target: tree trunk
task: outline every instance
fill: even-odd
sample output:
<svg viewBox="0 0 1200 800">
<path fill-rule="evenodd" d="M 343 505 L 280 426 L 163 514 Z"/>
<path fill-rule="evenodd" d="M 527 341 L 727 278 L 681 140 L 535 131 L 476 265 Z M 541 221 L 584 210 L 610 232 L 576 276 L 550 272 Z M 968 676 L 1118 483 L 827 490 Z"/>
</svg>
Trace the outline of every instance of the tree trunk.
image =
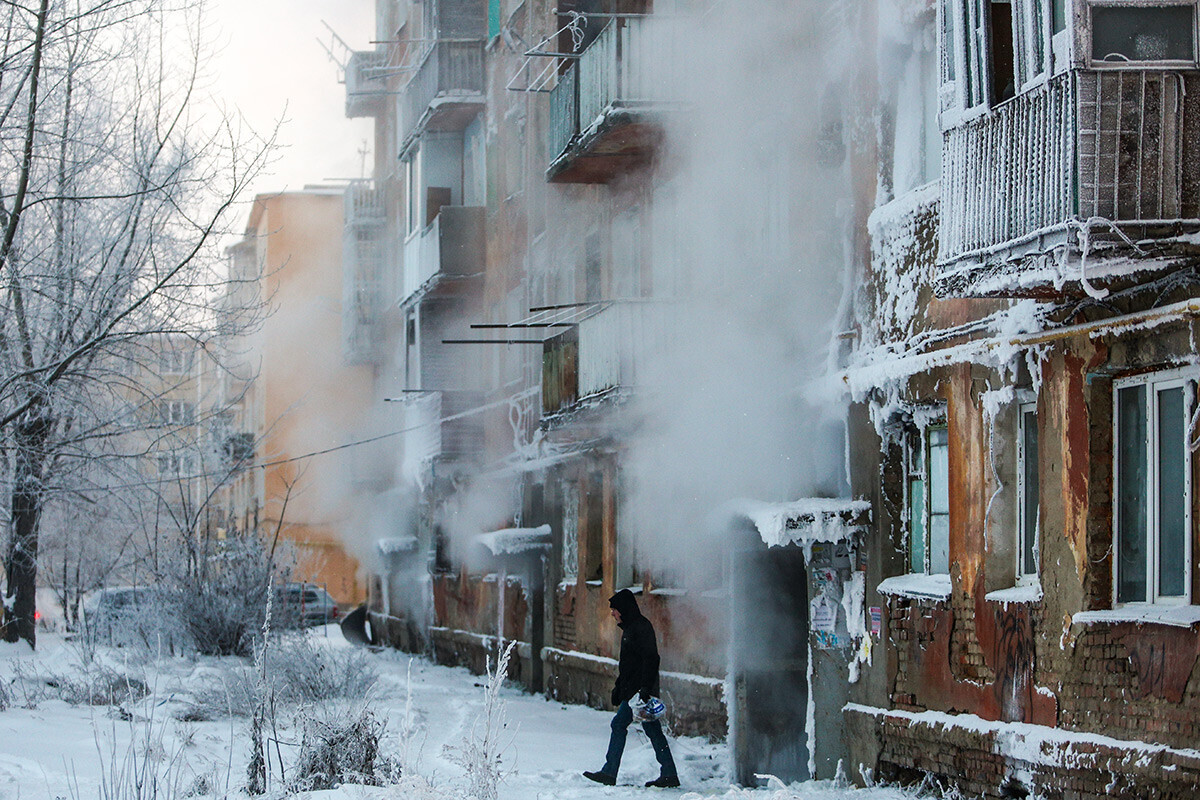
<svg viewBox="0 0 1200 800">
<path fill-rule="evenodd" d="M 42 468 L 44 447 L 51 426 L 46 417 L 39 415 L 18 425 L 14 435 L 16 455 L 11 507 L 12 531 L 6 565 L 8 580 L 5 603 L 8 611 L 3 638 L 10 643 L 25 639 L 33 649 L 36 645 L 36 587 L 39 525 L 43 506 Z"/>
</svg>

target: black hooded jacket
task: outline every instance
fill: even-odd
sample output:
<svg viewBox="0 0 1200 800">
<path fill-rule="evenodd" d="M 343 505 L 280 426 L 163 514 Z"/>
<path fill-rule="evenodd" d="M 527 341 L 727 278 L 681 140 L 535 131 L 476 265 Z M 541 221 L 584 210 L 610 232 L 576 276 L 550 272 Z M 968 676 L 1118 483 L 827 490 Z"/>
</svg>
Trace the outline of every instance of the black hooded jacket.
<svg viewBox="0 0 1200 800">
<path fill-rule="evenodd" d="M 622 633 L 617 680 L 611 698 L 614 706 L 639 695 L 659 697 L 659 657 L 653 625 L 640 611 L 633 593 L 624 588 L 609 599 L 610 607 L 620 612 Z"/>
</svg>

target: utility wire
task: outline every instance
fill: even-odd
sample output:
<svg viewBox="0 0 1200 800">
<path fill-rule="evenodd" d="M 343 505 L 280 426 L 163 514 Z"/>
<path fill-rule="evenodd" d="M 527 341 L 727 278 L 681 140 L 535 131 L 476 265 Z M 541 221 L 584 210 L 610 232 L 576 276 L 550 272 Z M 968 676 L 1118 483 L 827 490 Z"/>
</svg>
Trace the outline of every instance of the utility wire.
<svg viewBox="0 0 1200 800">
<path fill-rule="evenodd" d="M 445 423 L 504 406 L 528 398 L 538 391 L 538 387 L 532 387 L 502 400 L 443 417 L 379 435 L 297 455 L 265 462 L 241 465 L 235 470 L 218 470 L 195 473 L 188 475 L 171 475 L 158 480 L 147 480 L 142 482 L 119 485 L 101 485 L 94 488 L 106 490 L 130 489 L 169 484 L 215 476 L 231 479 L 239 472 L 265 468 L 287 464 L 396 437 L 431 425 Z"/>
</svg>

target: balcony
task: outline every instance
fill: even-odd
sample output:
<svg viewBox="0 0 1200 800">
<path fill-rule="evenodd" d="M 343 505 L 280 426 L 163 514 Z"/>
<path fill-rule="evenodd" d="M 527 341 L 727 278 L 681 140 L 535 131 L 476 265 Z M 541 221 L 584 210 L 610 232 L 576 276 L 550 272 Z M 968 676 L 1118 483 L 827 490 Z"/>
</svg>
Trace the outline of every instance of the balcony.
<svg viewBox="0 0 1200 800">
<path fill-rule="evenodd" d="M 383 113 L 386 107 L 386 82 L 385 71 L 387 60 L 387 53 L 378 51 L 357 51 L 350 54 L 345 70 L 346 101 L 345 114 L 347 118 L 371 117 L 378 116 Z"/>
<path fill-rule="evenodd" d="M 550 181 L 564 183 L 605 183 L 646 161 L 661 139 L 661 126 L 655 115 L 681 96 L 663 66 L 672 64 L 673 26 L 661 19 L 648 17 L 613 20 L 562 75 L 550 95 L 549 151 L 552 159 L 546 174 Z"/>
<path fill-rule="evenodd" d="M 551 415 L 570 410 L 583 402 L 644 384 L 647 377 L 646 353 L 652 345 L 664 342 L 668 327 L 663 305 L 639 302 L 608 302 L 595 305 L 573 326 L 543 342 L 543 414 Z"/>
<path fill-rule="evenodd" d="M 484 45 L 482 41 L 449 41 L 434 44 L 405 88 L 401 103 L 400 127 L 399 138 L 401 155 L 405 154 L 419 135 L 426 130 L 462 130 L 483 109 L 485 101 L 484 60 Z"/>
<path fill-rule="evenodd" d="M 428 476 L 430 464 L 441 459 L 459 460 L 481 455 L 484 445 L 484 420 L 481 414 L 470 412 L 483 404 L 482 395 L 476 392 L 456 391 L 432 391 L 406 403 L 405 413 L 402 470 L 406 479 L 423 483 Z"/>
<path fill-rule="evenodd" d="M 408 305 L 444 285 L 480 277 L 485 269 L 484 207 L 443 206 L 434 219 L 426 228 L 410 237 L 404 244 L 403 282 L 399 299 L 400 305 Z"/>
<path fill-rule="evenodd" d="M 348 185 L 344 194 L 343 257 L 343 354 L 348 364 L 373 363 L 380 354 L 383 342 L 378 328 L 383 307 L 383 290 L 387 247 L 384 239 L 385 211 L 382 194 L 370 181 L 354 181 Z"/>
<path fill-rule="evenodd" d="M 940 247 L 935 282 L 938 294 L 964 296 L 1033 296 L 1090 291 L 1081 259 L 1086 257 L 1091 277 L 1101 281 L 1105 275 L 1104 261 L 1132 256 L 1168 259 L 1175 244 L 1170 238 L 1200 229 L 1200 170 L 1196 166 L 1200 142 L 1194 132 L 1200 116 L 1200 73 L 1171 70 L 1079 70 L 1056 77 L 1038 89 L 1022 94 L 985 116 L 947 132 L 944 137 Z"/>
</svg>

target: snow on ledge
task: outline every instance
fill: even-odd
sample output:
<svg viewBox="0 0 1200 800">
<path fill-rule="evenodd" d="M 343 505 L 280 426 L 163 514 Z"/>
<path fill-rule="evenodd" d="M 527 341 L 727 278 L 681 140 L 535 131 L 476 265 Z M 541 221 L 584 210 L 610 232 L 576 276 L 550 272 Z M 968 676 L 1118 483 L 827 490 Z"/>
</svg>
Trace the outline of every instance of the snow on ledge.
<svg viewBox="0 0 1200 800">
<path fill-rule="evenodd" d="M 534 528 L 510 528 L 479 535 L 478 540 L 495 556 L 521 554 L 543 549 L 550 546 L 551 536 L 551 527 L 547 524 Z"/>
<path fill-rule="evenodd" d="M 912 711 L 881 708 L 853 703 L 843 706 L 843 712 L 858 713 L 879 718 L 908 720 L 910 724 L 917 724 L 949 730 L 961 730 L 994 737 L 993 752 L 1031 764 L 1058 766 L 1065 765 L 1083 769 L 1090 766 L 1088 761 L 1100 756 L 1095 749 L 1102 748 L 1128 753 L 1144 766 L 1152 756 L 1170 755 L 1193 761 L 1200 760 L 1200 750 L 1179 748 L 1137 740 L 1118 739 L 1100 734 L 1067 730 L 1029 723 L 990 721 L 969 713 L 953 714 L 935 711 Z"/>
<path fill-rule="evenodd" d="M 1081 612 L 1074 615 L 1071 622 L 1084 625 L 1094 624 L 1129 623 L 1144 624 L 1148 623 L 1179 627 L 1190 627 L 1200 622 L 1200 606 L 1191 605 L 1164 606 L 1160 605 L 1127 605 L 1115 609 Z"/>
<path fill-rule="evenodd" d="M 1041 601 L 1043 597 L 1043 591 L 1040 584 L 1030 584 L 989 592 L 985 596 L 985 600 L 1000 603 L 1006 606 L 1010 604 L 1033 604 Z"/>
<path fill-rule="evenodd" d="M 878 594 L 924 599 L 947 600 L 951 594 L 951 583 L 949 574 L 934 575 L 916 573 L 888 578 L 881 582 L 877 588 Z"/>
</svg>

